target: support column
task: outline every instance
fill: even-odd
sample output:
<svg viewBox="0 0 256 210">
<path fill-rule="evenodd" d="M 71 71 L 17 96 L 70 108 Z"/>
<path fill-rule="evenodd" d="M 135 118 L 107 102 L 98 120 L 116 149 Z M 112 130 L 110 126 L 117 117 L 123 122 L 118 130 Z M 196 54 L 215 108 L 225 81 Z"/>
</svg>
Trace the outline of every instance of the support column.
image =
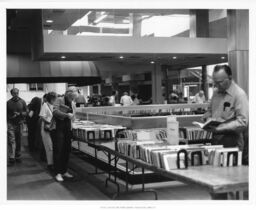
<svg viewBox="0 0 256 210">
<path fill-rule="evenodd" d="M 227 10 L 227 25 L 228 29 L 227 33 L 228 43 L 228 61 L 233 73 L 233 78 L 242 89 L 248 94 L 249 88 L 249 14 L 248 10 Z"/>
<path fill-rule="evenodd" d="M 200 10 L 190 10 L 190 34 L 189 34 L 191 38 L 200 37 L 209 37 L 209 10 L 202 9 Z"/>
<path fill-rule="evenodd" d="M 153 104 L 163 104 L 162 89 L 162 73 L 161 66 L 160 64 L 156 64 L 155 63 L 154 68 L 152 71 L 152 98 Z"/>
<path fill-rule="evenodd" d="M 141 16 L 135 13 L 134 13 L 132 18 L 133 22 L 133 36 L 136 37 L 140 37 L 141 35 Z"/>
<path fill-rule="evenodd" d="M 168 66 L 162 66 L 163 78 L 164 76 L 165 84 L 165 99 L 167 102 L 168 103 L 170 102 L 169 98 L 170 90 L 170 86 L 169 82 L 168 73 L 169 69 L 168 71 Z"/>
<path fill-rule="evenodd" d="M 202 77 L 201 81 L 202 79 L 201 89 L 204 91 L 206 100 L 208 100 L 208 91 L 207 76 L 207 67 L 208 66 L 204 65 L 202 67 Z"/>
</svg>

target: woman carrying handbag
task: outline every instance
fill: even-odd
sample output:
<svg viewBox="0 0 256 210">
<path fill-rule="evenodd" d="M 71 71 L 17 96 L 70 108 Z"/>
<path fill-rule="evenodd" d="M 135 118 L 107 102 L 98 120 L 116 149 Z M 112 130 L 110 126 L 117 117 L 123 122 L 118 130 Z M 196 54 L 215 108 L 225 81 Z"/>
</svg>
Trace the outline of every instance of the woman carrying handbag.
<svg viewBox="0 0 256 210">
<path fill-rule="evenodd" d="M 46 153 L 47 163 L 47 169 L 52 172 L 53 170 L 53 145 L 51 137 L 51 131 L 55 129 L 56 128 L 56 124 L 54 119 L 53 116 L 53 105 L 55 102 L 57 98 L 57 94 L 54 92 L 49 92 L 46 96 L 46 102 L 42 105 L 39 116 L 40 116 L 42 120 L 41 129 L 41 133 L 42 139 Z"/>
</svg>

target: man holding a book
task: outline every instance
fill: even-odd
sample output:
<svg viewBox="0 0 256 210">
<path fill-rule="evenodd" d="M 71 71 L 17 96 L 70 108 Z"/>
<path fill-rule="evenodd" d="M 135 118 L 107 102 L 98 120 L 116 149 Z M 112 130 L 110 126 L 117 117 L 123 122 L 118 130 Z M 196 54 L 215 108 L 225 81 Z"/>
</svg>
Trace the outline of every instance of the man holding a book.
<svg viewBox="0 0 256 210">
<path fill-rule="evenodd" d="M 208 110 L 205 114 L 203 118 L 209 125 L 204 128 L 213 132 L 213 144 L 221 144 L 225 147 L 238 147 L 242 152 L 244 147 L 244 132 L 248 129 L 249 113 L 249 108 L 248 99 L 246 94 L 232 79 L 232 72 L 231 68 L 227 65 L 217 65 L 214 69 L 213 74 L 213 78 L 214 84 L 216 88 L 213 94 Z M 213 123 L 213 126 L 210 126 L 209 121 L 216 121 L 220 123 Z"/>
</svg>

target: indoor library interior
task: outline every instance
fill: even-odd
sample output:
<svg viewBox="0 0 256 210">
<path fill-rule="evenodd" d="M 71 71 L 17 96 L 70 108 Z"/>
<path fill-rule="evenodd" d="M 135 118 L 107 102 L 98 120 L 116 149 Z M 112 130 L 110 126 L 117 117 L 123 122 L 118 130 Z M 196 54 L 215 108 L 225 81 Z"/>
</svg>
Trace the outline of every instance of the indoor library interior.
<svg viewBox="0 0 256 210">
<path fill-rule="evenodd" d="M 91 9 L 86 8 L 70 9 L 60 7 L 40 9 L 10 8 L 6 10 L 6 102 L 7 156 L 6 160 L 7 176 L 7 200 L 81 200 L 85 201 L 102 200 L 249 200 L 249 48 L 249 9 Z"/>
</svg>

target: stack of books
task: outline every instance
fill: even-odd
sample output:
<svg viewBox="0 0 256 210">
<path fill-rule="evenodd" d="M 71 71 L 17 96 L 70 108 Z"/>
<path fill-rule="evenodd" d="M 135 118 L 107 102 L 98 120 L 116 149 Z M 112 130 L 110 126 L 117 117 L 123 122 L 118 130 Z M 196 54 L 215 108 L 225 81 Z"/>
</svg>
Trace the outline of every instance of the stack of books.
<svg viewBox="0 0 256 210">
<path fill-rule="evenodd" d="M 126 129 L 126 128 L 122 126 L 118 126 L 105 124 L 97 124 L 93 122 L 87 121 L 77 121 L 73 123 L 72 127 L 73 137 L 77 140 L 83 141 L 92 140 L 112 140 L 115 136 L 118 131 Z"/>
<path fill-rule="evenodd" d="M 196 140 L 201 140 L 212 139 L 212 133 L 202 129 L 194 126 L 190 126 L 192 127 L 184 127 L 180 128 L 179 133 L 180 133 L 180 137 L 181 139 L 185 139 L 189 141 Z"/>
<path fill-rule="evenodd" d="M 140 145 L 139 148 L 140 159 L 144 161 L 157 167 L 162 168 L 167 170 L 176 168 L 178 167 L 177 162 L 178 155 L 179 151 L 184 150 L 186 151 L 186 155 L 187 157 L 185 161 L 185 155 L 183 154 L 180 155 L 180 165 L 181 167 L 185 167 L 189 162 L 189 157 L 190 151 L 193 155 L 192 151 L 201 151 L 205 150 L 201 148 L 202 144 L 194 145 L 175 145 L 177 146 L 170 145 L 163 143 L 159 144 L 148 144 Z M 196 163 L 199 161 L 193 161 Z"/>
<path fill-rule="evenodd" d="M 127 140 L 117 141 L 117 150 L 122 154 L 136 159 L 140 159 L 140 153 L 139 149 L 138 149 L 140 145 L 147 144 L 147 145 L 149 144 L 153 145 L 157 143 L 154 141 L 139 141 Z"/>
<path fill-rule="evenodd" d="M 125 140 L 142 141 L 160 141 L 166 139 L 167 137 L 166 129 L 162 129 L 157 128 L 153 129 L 142 129 L 126 130 L 122 132 L 122 137 L 119 138 L 119 140 Z"/>
<path fill-rule="evenodd" d="M 226 167 L 235 166 L 240 166 L 242 163 L 242 151 L 238 151 L 240 150 L 236 147 L 234 148 L 221 148 L 214 150 L 209 153 L 209 163 L 210 165 Z"/>
</svg>

